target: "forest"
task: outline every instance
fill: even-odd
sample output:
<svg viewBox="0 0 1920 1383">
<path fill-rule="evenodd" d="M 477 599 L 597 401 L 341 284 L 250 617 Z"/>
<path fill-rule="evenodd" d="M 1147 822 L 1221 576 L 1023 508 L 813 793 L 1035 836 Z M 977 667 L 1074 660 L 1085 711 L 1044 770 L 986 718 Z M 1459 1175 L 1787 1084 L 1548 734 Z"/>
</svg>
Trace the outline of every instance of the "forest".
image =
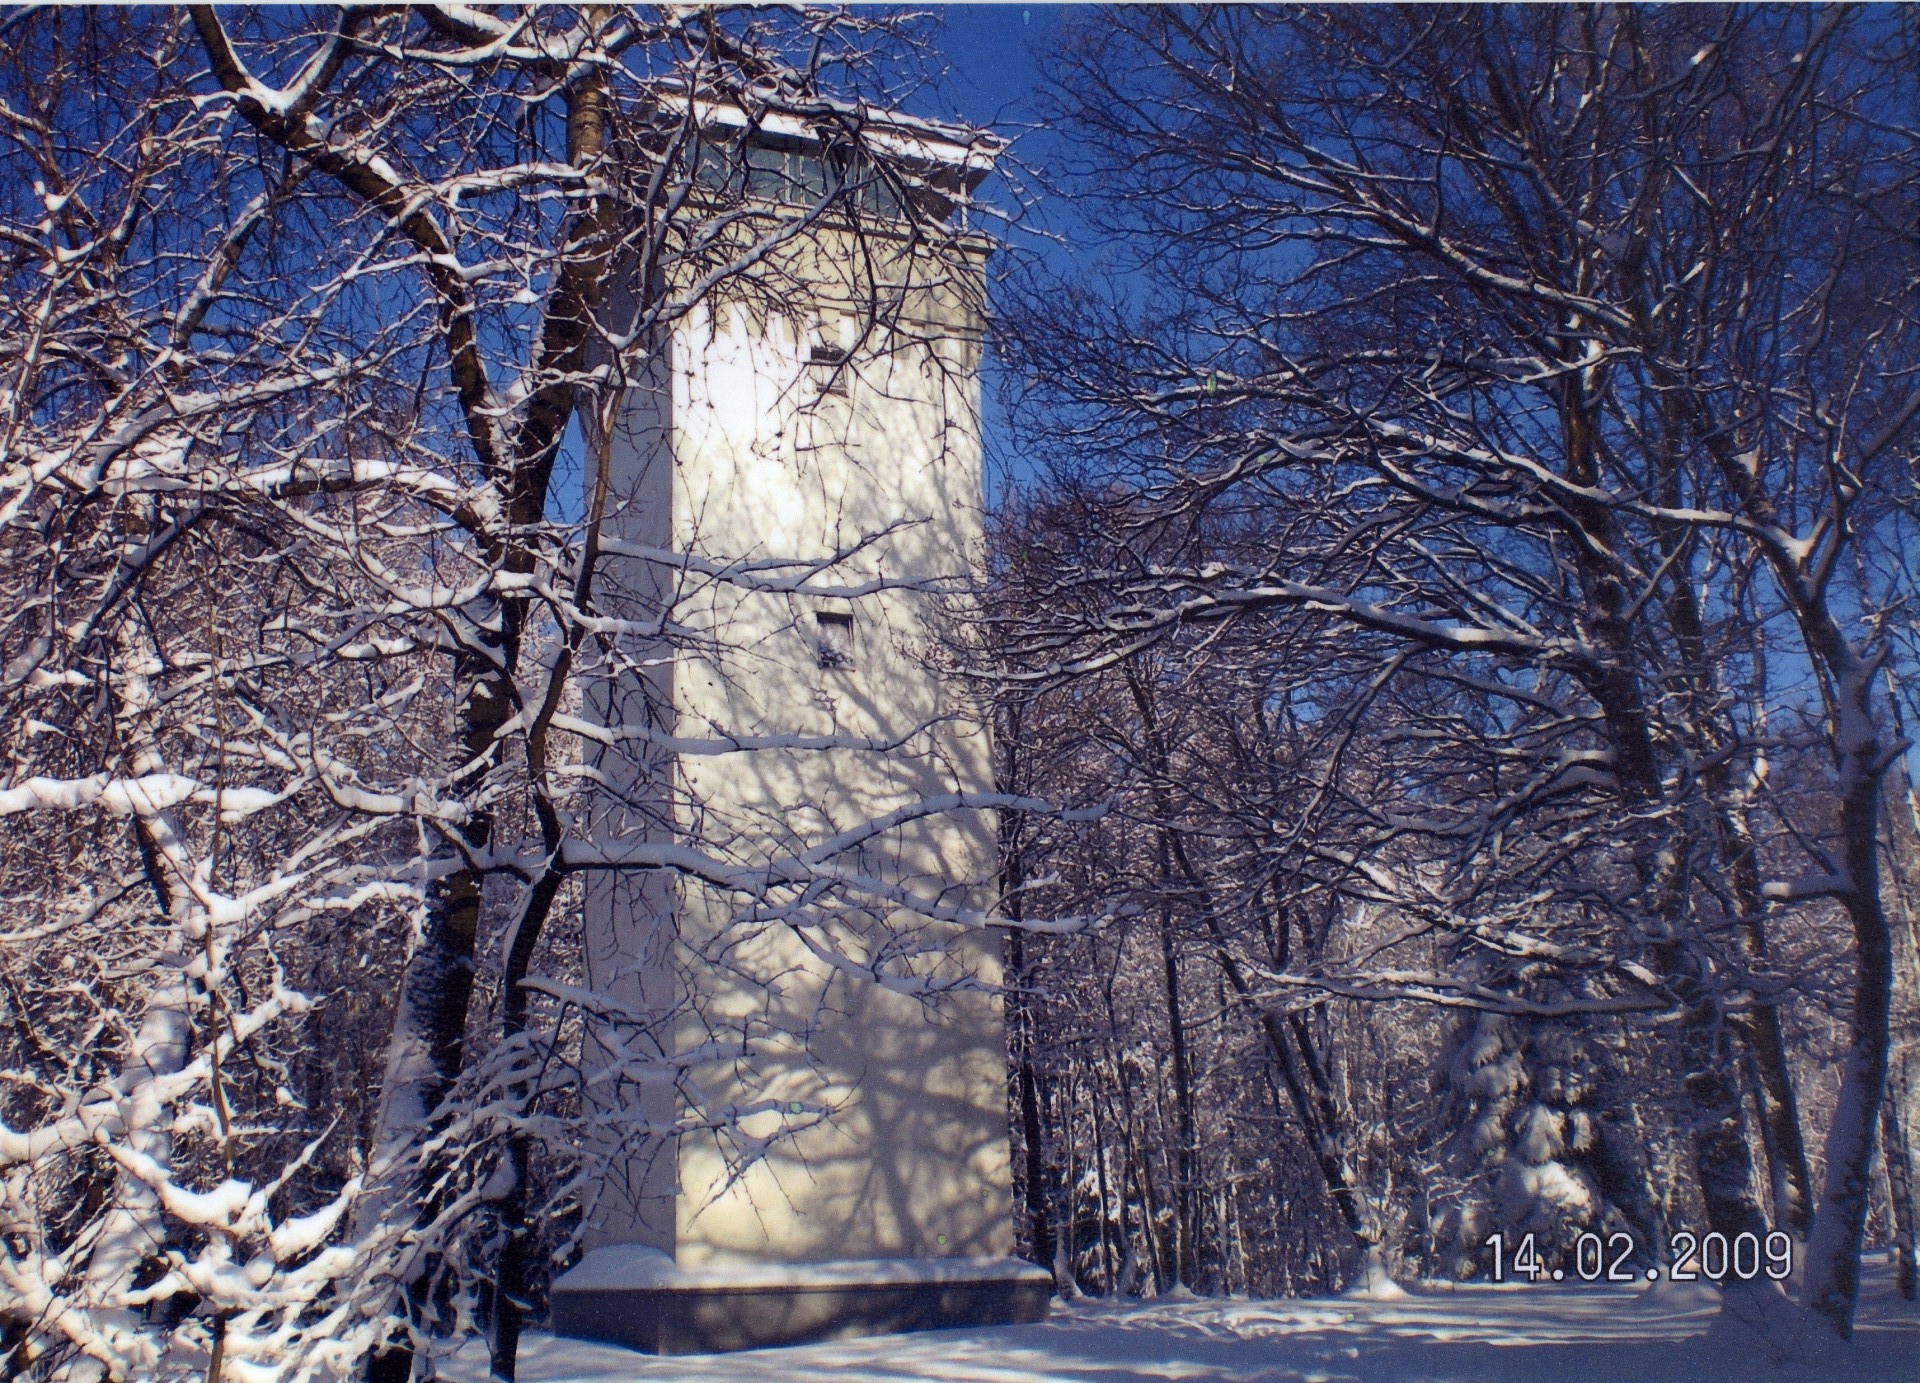
<svg viewBox="0 0 1920 1383">
<path fill-rule="evenodd" d="M 716 1023 L 696 1055 L 659 1036 L 688 1012 L 594 987 L 579 919 L 594 880 L 636 873 L 731 900 L 718 952 L 785 928 L 836 974 L 942 1006 L 941 951 L 983 934 L 1000 946 L 1016 1240 L 1063 1297 L 1391 1295 L 1424 1283 L 1697 1268 L 1784 1351 L 1853 1333 L 1865 1257 L 1891 1254 L 1901 1295 L 1915 1299 L 1920 999 L 1920 23 L 1908 8 L 1691 6 L 1086 8 L 1042 60 L 1048 140 L 926 121 L 999 167 L 977 194 L 933 174 L 875 112 L 940 109 L 938 16 L 883 9 L 425 5 L 0 11 L 0 1371 L 30 1380 L 423 1378 L 471 1339 L 508 1380 L 624 1138 L 725 1131 L 744 1165 L 767 1152 L 752 1111 L 701 1099 L 694 1069 L 810 1038 Z M 673 334 L 732 310 L 762 321 L 814 311 L 804 248 L 825 229 L 848 242 L 854 334 L 806 366 L 829 380 L 929 335 L 914 285 L 962 281 L 979 237 L 996 243 L 984 310 L 991 480 L 981 546 L 938 574 L 876 568 L 889 529 L 813 552 L 674 553 L 607 518 L 610 441 Z M 992 740 L 994 790 L 934 793 L 858 822 L 801 803 L 772 825 L 700 800 L 673 760 L 831 755 L 908 769 L 942 760 L 934 718 L 889 737 L 761 732 L 606 712 L 607 685 L 648 688 L 676 658 L 748 667 L 754 640 L 711 612 L 769 598 L 925 601 L 943 636 L 915 654 Z M 871 862 L 937 821 L 985 811 L 1000 847 L 979 907 L 885 877 Z M 769 157 L 739 130 L 808 130 L 810 155 Z M 608 1088 L 678 1092 L 652 1123 Z"/>
</svg>

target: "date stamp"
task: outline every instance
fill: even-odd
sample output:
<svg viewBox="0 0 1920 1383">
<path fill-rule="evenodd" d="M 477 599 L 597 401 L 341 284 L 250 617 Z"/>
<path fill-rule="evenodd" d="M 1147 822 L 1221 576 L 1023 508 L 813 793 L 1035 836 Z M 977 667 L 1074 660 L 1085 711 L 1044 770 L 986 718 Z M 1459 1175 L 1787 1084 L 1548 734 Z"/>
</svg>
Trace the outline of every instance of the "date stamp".
<svg viewBox="0 0 1920 1383">
<path fill-rule="evenodd" d="M 1594 1232 L 1581 1233 L 1563 1259 L 1568 1266 L 1548 1266 L 1533 1233 L 1527 1233 L 1510 1246 L 1504 1233 L 1493 1233 L 1482 1245 L 1491 1251 L 1491 1282 L 1500 1283 L 1516 1280 L 1584 1281 L 1631 1282 L 1643 1277 L 1649 1281 L 1751 1281 L 1762 1276 L 1781 1282 L 1791 1276 L 1794 1240 L 1786 1232 L 1775 1230 L 1763 1236 L 1744 1231 L 1730 1238 L 1717 1231 L 1701 1235 L 1682 1230 L 1671 1235 L 1665 1260 L 1638 1267 L 1648 1259 L 1632 1235 L 1618 1231 L 1604 1237 Z"/>
</svg>

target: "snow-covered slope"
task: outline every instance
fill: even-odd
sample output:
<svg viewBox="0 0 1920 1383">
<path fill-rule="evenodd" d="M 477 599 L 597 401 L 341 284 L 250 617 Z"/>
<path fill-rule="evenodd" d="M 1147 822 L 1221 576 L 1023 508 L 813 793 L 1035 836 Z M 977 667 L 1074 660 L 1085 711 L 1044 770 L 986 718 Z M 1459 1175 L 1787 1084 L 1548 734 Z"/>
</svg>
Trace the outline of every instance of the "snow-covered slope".
<svg viewBox="0 0 1920 1383">
<path fill-rule="evenodd" d="M 1718 1308 L 1712 1288 L 1430 1287 L 1393 1302 L 1346 1298 L 1264 1301 L 1200 1299 L 1126 1304 L 1091 1302 L 1060 1306 L 1046 1324 L 893 1336 L 727 1355 L 657 1359 L 610 1347 L 530 1334 L 523 1348 L 519 1377 L 526 1383 L 949 1383 L 1489 1383 L 1744 1383 L 1750 1379 L 1882 1383 L 1920 1382 L 1920 1311 L 1896 1298 L 1884 1268 L 1868 1267 L 1855 1346 L 1819 1361 L 1776 1370 L 1707 1331 Z M 482 1383 L 487 1373 L 483 1350 L 463 1351 L 448 1374 L 462 1383 Z"/>
</svg>

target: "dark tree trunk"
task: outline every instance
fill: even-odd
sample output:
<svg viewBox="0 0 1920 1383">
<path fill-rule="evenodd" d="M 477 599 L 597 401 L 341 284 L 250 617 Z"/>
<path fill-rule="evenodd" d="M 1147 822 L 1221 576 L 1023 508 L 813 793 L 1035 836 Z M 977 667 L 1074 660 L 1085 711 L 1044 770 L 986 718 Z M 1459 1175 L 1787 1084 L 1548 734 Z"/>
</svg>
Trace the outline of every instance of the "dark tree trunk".
<svg viewBox="0 0 1920 1383">
<path fill-rule="evenodd" d="M 1194 1174 L 1195 1132 L 1194 1096 L 1180 987 L 1179 962 L 1169 903 L 1163 902 L 1159 931 L 1171 1055 L 1178 1143 L 1175 1153 L 1175 1220 L 1174 1259 L 1175 1281 L 1191 1287 L 1195 1276 Z M 1163 887 L 1170 883 L 1165 874 L 1166 845 L 1162 845 Z"/>
<path fill-rule="evenodd" d="M 530 1227 L 528 1223 L 530 1136 L 518 1132 L 509 1141 L 508 1156 L 512 1185 L 500 1205 L 502 1243 L 493 1286 L 493 1330 L 490 1360 L 494 1377 L 512 1383 L 517 1373 L 517 1350 L 524 1323 Z M 523 1035 L 527 1025 L 527 995 L 522 982 L 527 978 L 534 950 L 564 876 L 551 868 L 535 880 L 513 932 L 504 967 L 502 1037 L 510 1042 Z"/>
<path fill-rule="evenodd" d="M 1779 1006 L 1769 999 L 1732 1024 L 1748 1057 L 1762 1139 L 1768 1162 L 1772 1203 L 1777 1224 L 1804 1242 L 1812 1219 L 1812 1178 L 1783 1037 Z M 1764 966 L 1767 956 L 1764 898 L 1758 851 L 1742 812 L 1736 808 L 1730 765 L 1723 755 L 1707 754 L 1710 765 L 1702 779 L 1709 800 L 1717 850 L 1741 915 L 1738 935 L 1748 964 Z M 1666 528 L 1660 534 L 1663 550 L 1676 565 L 1668 607 L 1694 699 L 1691 718 L 1703 735 L 1732 739 L 1736 731 L 1722 724 L 1723 691 L 1716 676 L 1692 576 L 1690 536 Z M 1669 468 L 1667 502 L 1677 508 L 1681 503 L 1677 464 Z"/>
<path fill-rule="evenodd" d="M 1904 1114 L 1907 1106 L 1908 1087 L 1904 1072 L 1892 1072 L 1881 1116 L 1881 1137 L 1890 1205 L 1895 1228 L 1896 1276 L 1898 1290 L 1905 1300 L 1914 1301 L 1920 1294 L 1920 1267 L 1915 1258 L 1917 1242 L 1914 1174 L 1912 1154 L 1906 1131 Z"/>
<path fill-rule="evenodd" d="M 1022 1141 L 1021 1201 L 1028 1230 L 1029 1250 L 1035 1262 L 1053 1271 L 1055 1255 L 1055 1241 L 1049 1207 L 1053 1199 L 1046 1164 L 1041 1106 L 1043 1094 L 1033 1055 L 1035 1035 L 1031 1008 L 1032 984 L 1025 934 L 1018 926 L 1006 929 L 1007 1027 L 1015 1071 L 1015 1087 Z M 1020 892 L 1021 869 L 1017 845 L 1009 850 L 1002 868 L 1010 920 L 1019 921 L 1023 910 Z"/>
<path fill-rule="evenodd" d="M 1889 1059 L 1892 988 L 1892 938 L 1880 897 L 1878 828 L 1882 775 L 1897 752 L 1881 740 L 1871 705 L 1871 670 L 1846 651 L 1828 650 L 1828 664 L 1839 669 L 1839 741 L 1845 754 L 1839 768 L 1845 787 L 1839 822 L 1845 885 L 1840 899 L 1854 927 L 1855 979 L 1849 1041 L 1841 1069 L 1841 1085 L 1827 1141 L 1825 1183 L 1809 1240 L 1806 1305 L 1842 1339 L 1850 1339 L 1859 1284 L 1859 1257 L 1868 1205 L 1872 1149 L 1884 1098 Z M 1843 648 L 1835 631 L 1831 643 Z"/>
<path fill-rule="evenodd" d="M 1259 1007 L 1259 1022 L 1270 1054 L 1335 1209 L 1352 1238 L 1360 1275 L 1372 1272 L 1381 1267 L 1382 1237 L 1378 1219 L 1343 1144 L 1337 1102 L 1303 1020 L 1296 1013 L 1285 1018 Z M 1227 946 L 1223 929 L 1210 906 L 1203 911 L 1214 939 L 1216 960 L 1234 993 L 1244 1001 L 1259 1005 L 1244 971 Z M 1282 913 L 1275 932 L 1275 968 L 1285 969 L 1290 951 L 1292 922 Z"/>
<path fill-rule="evenodd" d="M 463 868 L 433 885 L 422 941 L 405 969 L 381 1103 L 381 1122 L 376 1134 L 376 1158 L 384 1158 L 389 1195 L 377 1199 L 378 1213 L 428 1221 L 439 1207 L 399 1194 L 412 1179 L 411 1157 L 461 1068 L 481 910 L 483 874 Z M 464 653 L 456 659 L 456 688 L 464 715 L 461 743 L 466 762 L 476 766 L 458 787 L 472 792 L 497 754 L 497 733 L 508 717 L 508 696 L 498 657 L 489 651 Z M 368 1383 L 402 1383 L 412 1375 L 413 1353 L 410 1343 L 390 1339 L 368 1356 Z M 417 1259 L 405 1289 L 408 1317 L 417 1321 L 425 1313 L 426 1262 Z M 464 839 L 471 848 L 484 852 L 492 836 L 492 815 L 481 811 L 468 820 Z M 480 618 L 476 627 L 485 628 L 497 621 Z"/>
<path fill-rule="evenodd" d="M 1691 1152 L 1710 1230 L 1727 1235 L 1767 1232 L 1764 1215 L 1753 1195 L 1751 1156 L 1740 1116 L 1739 1069 L 1718 1004 L 1711 994 L 1700 951 L 1686 939 L 1691 927 L 1688 905 L 1690 837 L 1684 825 L 1676 825 L 1645 859 L 1655 912 L 1666 920 L 1671 939 L 1654 947 L 1651 954 L 1685 1008 L 1678 1050 L 1683 1089 L 1691 1109 Z M 1586 672 L 1586 685 L 1600 708 L 1616 755 L 1615 775 L 1623 806 L 1633 812 L 1662 803 L 1665 793 L 1661 762 L 1650 723 L 1633 640 L 1631 588 L 1614 555 L 1624 549 L 1615 516 L 1604 502 L 1581 498 L 1566 505 L 1587 622 L 1604 662 Z M 1561 426 L 1567 478 L 1583 488 L 1600 483 L 1598 428 L 1589 387 L 1570 373 L 1562 387 Z"/>
<path fill-rule="evenodd" d="M 1089 1100 L 1094 1139 L 1096 1186 L 1099 1202 L 1098 1226 L 1101 1272 L 1104 1293 L 1110 1295 L 1114 1288 L 1116 1268 L 1113 1260 L 1108 1211 L 1110 1196 L 1106 1120 L 1102 1115 L 1103 1099 L 1099 1083 L 1096 1079 L 1090 1085 Z"/>
<path fill-rule="evenodd" d="M 1812 1223 L 1811 1174 L 1800 1124 L 1797 1100 L 1789 1072 L 1777 1005 L 1766 1003 L 1733 1024 L 1750 1057 L 1753 1074 L 1754 1097 L 1769 1169 L 1773 1204 L 1777 1225 L 1804 1241 Z"/>
</svg>

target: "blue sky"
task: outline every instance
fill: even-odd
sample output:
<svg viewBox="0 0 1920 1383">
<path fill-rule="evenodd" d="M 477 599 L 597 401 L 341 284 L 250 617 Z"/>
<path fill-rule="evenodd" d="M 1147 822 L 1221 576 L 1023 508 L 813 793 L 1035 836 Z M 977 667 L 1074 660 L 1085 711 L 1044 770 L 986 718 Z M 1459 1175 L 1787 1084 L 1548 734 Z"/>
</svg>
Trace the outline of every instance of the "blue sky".
<svg viewBox="0 0 1920 1383">
<path fill-rule="evenodd" d="M 999 4 L 955 4 L 930 7 L 940 22 L 937 42 L 953 71 L 943 96 L 956 103 L 946 114 L 979 124 L 1030 119 L 1033 113 L 1029 100 L 1040 76 L 1034 55 L 1056 40 L 1061 28 L 1079 6 Z"/>
<path fill-rule="evenodd" d="M 1090 6 L 1035 4 L 947 4 L 927 7 L 937 20 L 933 41 L 949 68 L 945 82 L 913 104 L 918 112 L 990 127 L 1014 141 L 1012 165 L 1045 167 L 1062 152 L 1040 125 L 1036 100 L 1041 82 L 1039 56 L 1058 43 L 1066 26 Z M 998 493 L 1006 476 L 1031 474 L 1018 456 L 996 396 L 994 366 L 989 354 L 983 392 L 983 419 L 991 495 Z M 1028 210 L 1056 232 L 1072 225 L 1071 207 L 1036 207 L 1033 189 L 1027 188 Z M 1052 258 L 1065 251 L 1031 236 L 1015 234 L 1016 243 Z M 1006 206 L 1009 186 L 996 177 L 981 190 L 985 199 Z"/>
</svg>

